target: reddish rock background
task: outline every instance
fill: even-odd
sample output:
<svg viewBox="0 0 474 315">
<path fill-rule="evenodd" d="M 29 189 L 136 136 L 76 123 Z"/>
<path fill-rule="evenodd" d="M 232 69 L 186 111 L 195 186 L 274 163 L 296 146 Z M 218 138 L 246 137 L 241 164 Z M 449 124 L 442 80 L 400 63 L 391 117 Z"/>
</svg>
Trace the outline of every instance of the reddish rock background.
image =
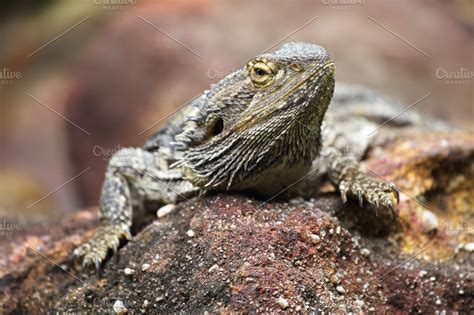
<svg viewBox="0 0 474 315">
<path fill-rule="evenodd" d="M 0 248 L 5 254 L 0 261 L 1 313 L 87 312 L 172 313 L 182 312 L 215 313 L 267 313 L 350 312 L 402 314 L 409 313 L 454 313 L 467 314 L 474 311 L 473 256 L 474 242 L 471 210 L 474 204 L 474 141 L 471 134 L 456 131 L 439 133 L 405 130 L 395 138 L 380 143 L 369 152 L 366 168 L 394 181 L 403 193 L 395 219 L 383 212 L 376 215 L 373 209 L 359 208 L 354 201 L 342 206 L 337 193 L 315 191 L 313 197 L 307 200 L 273 201 L 268 203 L 238 195 L 212 195 L 183 202 L 170 214 L 149 224 L 121 249 L 117 255 L 108 260 L 100 274 L 90 270 L 81 270 L 79 262 L 70 255 L 74 247 L 90 237 L 97 222 L 97 208 L 71 214 L 58 225 L 35 229 L 11 228 L 9 241 L 0 241 Z M 427 147 L 415 145 L 421 141 Z M 385 157 L 395 155 L 394 161 Z"/>
<path fill-rule="evenodd" d="M 452 80 L 441 78 L 445 72 L 473 71 L 473 7 L 470 1 L 444 1 L 438 0 L 401 2 L 393 1 L 365 1 L 352 5 L 342 5 L 340 1 L 243 1 L 132 1 L 122 5 L 110 5 L 106 0 L 65 2 L 39 1 L 34 5 L 11 4 L 1 11 L 5 17 L 0 24 L 0 35 L 3 39 L 0 49 L 0 69 L 20 74 L 20 79 L 1 80 L 0 89 L 0 194 L 7 196 L 0 200 L 0 215 L 27 225 L 56 220 L 67 211 L 73 211 L 82 206 L 96 205 L 106 163 L 111 153 L 121 146 L 139 145 L 176 108 L 201 92 L 234 68 L 242 66 L 252 56 L 283 41 L 302 40 L 319 43 L 329 50 L 337 65 L 337 80 L 361 84 L 378 89 L 409 106 L 426 94 L 432 94 L 412 109 L 448 120 L 472 131 L 472 120 L 474 116 L 472 78 Z M 89 133 L 79 130 L 29 96 L 33 96 Z M 49 197 L 29 208 L 34 202 L 53 192 Z M 78 178 L 55 190 L 79 174 Z M 398 38 L 384 27 L 403 39 Z"/>
</svg>

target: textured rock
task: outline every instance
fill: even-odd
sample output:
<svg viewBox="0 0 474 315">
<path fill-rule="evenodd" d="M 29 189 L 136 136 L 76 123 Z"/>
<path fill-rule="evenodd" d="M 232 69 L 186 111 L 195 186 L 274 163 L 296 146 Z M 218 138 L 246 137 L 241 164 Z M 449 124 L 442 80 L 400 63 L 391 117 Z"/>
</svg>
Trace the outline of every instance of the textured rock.
<svg viewBox="0 0 474 315">
<path fill-rule="evenodd" d="M 96 222 L 95 212 L 83 211 L 65 219 L 62 223 L 36 231 L 19 231 L 7 242 L 2 240 L 0 246 L 7 254 L 0 260 L 1 313 L 14 312 L 41 313 L 49 311 L 88 312 L 124 310 L 135 313 L 144 312 L 174 313 L 179 312 L 301 312 L 318 311 L 355 312 L 419 312 L 432 313 L 443 310 L 467 313 L 473 310 L 473 252 L 465 249 L 473 243 L 472 212 L 474 201 L 474 143 L 472 134 L 458 132 L 428 133 L 411 129 L 371 149 L 365 166 L 370 170 L 397 183 L 403 191 L 397 221 L 382 214 L 376 215 L 372 210 L 359 208 L 355 202 L 342 206 L 336 192 L 316 192 L 310 200 L 274 201 L 267 203 L 245 196 L 220 194 L 189 200 L 178 205 L 176 210 L 148 225 L 120 250 L 119 254 L 108 261 L 101 275 L 91 271 L 82 272 L 70 255 L 73 248 L 91 235 Z"/>
</svg>

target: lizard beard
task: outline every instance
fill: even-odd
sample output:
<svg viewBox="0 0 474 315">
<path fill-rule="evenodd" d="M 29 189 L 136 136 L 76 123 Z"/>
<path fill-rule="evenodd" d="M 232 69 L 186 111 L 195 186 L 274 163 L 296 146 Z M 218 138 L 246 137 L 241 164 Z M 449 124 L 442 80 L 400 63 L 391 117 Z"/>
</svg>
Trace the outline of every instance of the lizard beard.
<svg viewBox="0 0 474 315">
<path fill-rule="evenodd" d="M 269 119 L 244 130 L 221 139 L 218 143 L 208 143 L 188 150 L 179 164 L 186 169 L 191 170 L 191 181 L 204 189 L 211 189 L 223 186 L 227 189 L 231 189 L 233 185 L 237 184 L 249 176 L 258 174 L 261 170 L 265 170 L 274 165 L 289 165 L 306 160 L 309 164 L 318 152 L 320 129 L 309 129 L 304 122 L 298 121 L 297 106 L 292 109 L 281 112 L 273 119 Z M 320 126 L 317 123 L 313 125 Z"/>
</svg>

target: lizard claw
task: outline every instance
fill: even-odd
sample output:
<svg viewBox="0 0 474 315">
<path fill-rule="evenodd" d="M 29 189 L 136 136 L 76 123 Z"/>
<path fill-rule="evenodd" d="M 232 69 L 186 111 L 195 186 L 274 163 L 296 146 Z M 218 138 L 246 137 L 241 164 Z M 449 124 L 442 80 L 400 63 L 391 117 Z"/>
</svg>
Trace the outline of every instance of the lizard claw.
<svg viewBox="0 0 474 315">
<path fill-rule="evenodd" d="M 341 199 L 343 204 L 345 204 L 347 201 L 347 191 L 345 191 L 341 190 L 340 193 Z"/>
<path fill-rule="evenodd" d="M 343 204 L 345 204 L 347 201 L 347 196 L 345 192 L 341 192 L 341 199 Z"/>
<path fill-rule="evenodd" d="M 380 205 L 379 203 L 379 199 L 377 198 L 374 199 L 375 208 L 378 209 Z"/>
<path fill-rule="evenodd" d="M 388 207 L 393 211 L 394 211 L 394 207 L 392 201 L 388 201 Z"/>
<path fill-rule="evenodd" d="M 98 272 L 100 271 L 100 265 L 101 261 L 97 255 L 95 258 L 95 267 Z"/>
<path fill-rule="evenodd" d="M 393 219 L 393 214 L 395 211 L 394 206 L 392 202 L 393 201 L 389 201 L 388 203 L 388 207 L 389 207 L 391 211 L 390 210 L 390 215 Z"/>
<path fill-rule="evenodd" d="M 398 205 L 400 201 L 400 197 L 399 190 L 394 183 L 390 183 L 390 186 L 391 190 L 395 197 L 397 203 Z"/>
<path fill-rule="evenodd" d="M 357 196 L 360 208 L 361 207 L 363 206 L 363 193 L 362 189 L 358 189 L 357 192 Z"/>
<path fill-rule="evenodd" d="M 344 205 L 347 201 L 347 193 L 349 189 L 349 188 L 346 182 L 345 181 L 341 181 L 341 183 L 339 185 L 339 189 L 342 202 Z"/>
<path fill-rule="evenodd" d="M 399 191 L 393 183 L 381 182 L 376 180 L 370 176 L 363 173 L 359 173 L 355 175 L 351 174 L 342 179 L 339 185 L 338 184 L 343 203 L 347 202 L 347 195 L 357 199 L 360 207 L 362 207 L 365 203 L 374 208 L 377 216 L 379 209 L 387 209 L 392 217 L 395 210 L 394 203 L 395 199 L 398 205 L 399 201 Z"/>
<path fill-rule="evenodd" d="M 74 255 L 77 257 L 82 257 L 82 270 L 93 264 L 98 271 L 100 271 L 100 266 L 107 256 L 109 249 L 112 249 L 113 253 L 116 253 L 120 244 L 120 240 L 124 238 L 128 240 L 132 238 L 128 227 L 121 225 L 110 225 L 106 226 L 99 226 L 90 240 L 74 250 Z"/>
</svg>

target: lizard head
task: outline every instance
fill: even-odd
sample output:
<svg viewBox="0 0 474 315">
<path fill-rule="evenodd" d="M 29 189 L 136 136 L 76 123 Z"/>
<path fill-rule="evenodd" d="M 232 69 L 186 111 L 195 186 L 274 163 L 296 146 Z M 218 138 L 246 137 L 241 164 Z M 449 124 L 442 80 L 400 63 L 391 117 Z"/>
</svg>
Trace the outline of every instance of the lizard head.
<svg viewBox="0 0 474 315">
<path fill-rule="evenodd" d="M 232 73 L 206 91 L 194 104 L 194 113 L 189 116 L 182 133 L 175 138 L 182 147 L 182 158 L 178 163 L 185 171 L 185 176 L 194 184 L 205 189 L 220 187 L 233 188 L 250 178 L 254 178 L 270 168 L 308 164 L 315 158 L 319 150 L 320 126 L 333 93 L 334 85 L 334 64 L 327 53 L 322 47 L 307 43 L 288 43 L 283 45 L 274 52 L 262 54 L 250 60 L 245 67 Z"/>
</svg>

